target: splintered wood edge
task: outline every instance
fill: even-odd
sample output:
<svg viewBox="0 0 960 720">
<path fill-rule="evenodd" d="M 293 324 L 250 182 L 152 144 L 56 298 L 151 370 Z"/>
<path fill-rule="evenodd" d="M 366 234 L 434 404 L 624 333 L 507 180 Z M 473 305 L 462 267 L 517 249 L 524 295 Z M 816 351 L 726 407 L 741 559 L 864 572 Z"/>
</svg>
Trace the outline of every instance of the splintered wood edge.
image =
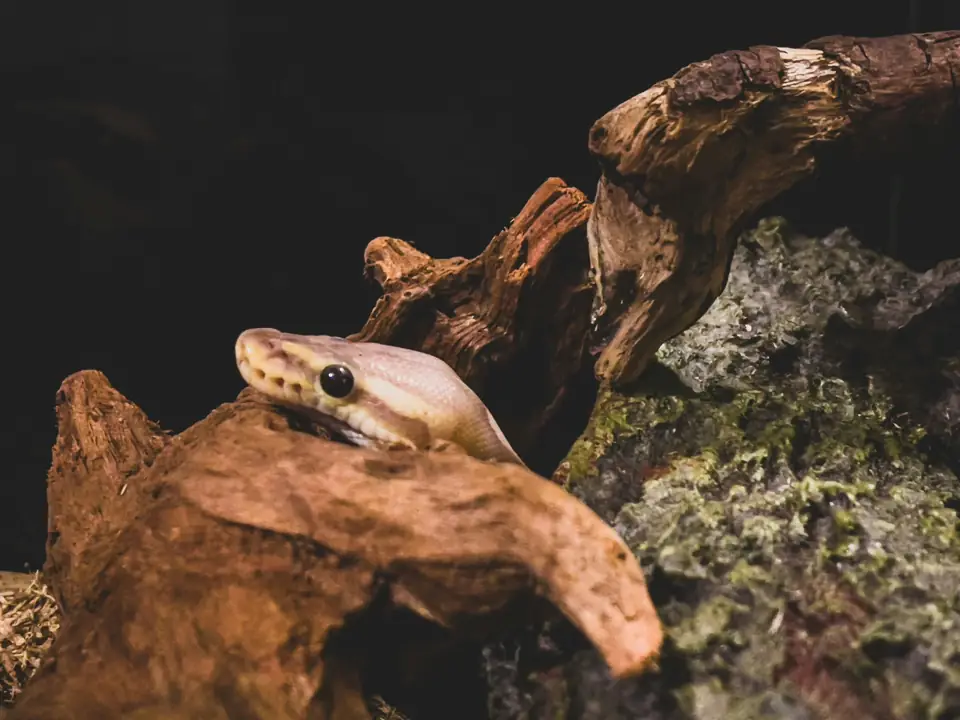
<svg viewBox="0 0 960 720">
<path fill-rule="evenodd" d="M 262 427 L 226 423 L 200 447 L 195 448 L 170 481 L 178 483 L 181 494 L 205 512 L 223 520 L 292 535 L 308 537 L 339 554 L 359 558 L 392 574 L 423 564 L 450 570 L 450 582 L 441 592 L 456 592 L 459 576 L 472 593 L 481 593 L 484 581 L 489 583 L 486 591 L 497 595 L 502 576 L 482 570 L 491 563 L 520 564 L 538 580 L 545 594 L 589 638 L 618 677 L 639 674 L 655 660 L 664 635 L 637 560 L 613 530 L 581 502 L 552 483 L 517 467 L 483 462 L 458 454 L 371 451 Z M 443 606 L 443 598 L 421 596 L 416 599 L 427 609 Z M 476 601 L 483 607 L 482 592 Z"/>
<path fill-rule="evenodd" d="M 496 269 L 483 266 L 503 259 L 507 242 L 525 246 L 524 264 L 535 268 L 566 234 L 586 223 L 591 206 L 586 196 L 579 190 L 569 186 L 561 178 L 549 178 L 532 195 L 510 225 L 495 237 L 480 255 L 469 260 L 463 257 L 433 258 L 402 239 L 385 236 L 374 238 L 367 246 L 364 253 L 365 275 L 380 285 L 384 292 L 375 305 L 362 329 L 347 338 L 353 341 L 391 343 L 400 335 L 406 335 L 408 318 L 416 313 L 442 314 L 439 308 L 429 307 L 434 298 L 434 289 L 448 281 L 451 276 L 458 274 L 485 276 L 490 280 Z M 428 335 L 434 326 L 434 322 L 427 322 L 420 338 L 404 338 L 406 347 L 414 347 Z"/>
<path fill-rule="evenodd" d="M 722 290 L 738 230 L 745 218 L 816 170 L 817 154 L 840 138 L 876 135 L 874 148 L 896 124 L 937 124 L 960 99 L 955 77 L 960 76 L 960 30 L 876 38 L 827 37 L 812 41 L 803 48 L 752 47 L 746 51 L 730 51 L 690 65 L 605 114 L 591 128 L 588 147 L 604 168 L 588 230 L 599 312 L 601 353 L 595 368 L 600 381 L 621 387 L 637 379 L 663 342 L 695 323 Z M 881 130 L 864 120 L 884 116 Z"/>
<path fill-rule="evenodd" d="M 592 295 L 589 283 L 590 263 L 585 227 L 593 206 L 582 192 L 558 178 L 549 178 L 536 189 L 507 228 L 498 233 L 480 254 L 472 258 L 435 259 L 397 238 L 379 237 L 369 243 L 365 253 L 365 273 L 384 288 L 362 329 L 347 339 L 395 345 L 431 354 L 445 361 L 484 400 L 517 452 L 533 467 L 548 475 L 560 460 L 541 440 L 559 424 L 582 427 L 587 422 L 587 402 L 578 403 L 595 385 L 589 347 Z M 543 349 L 553 349 L 549 358 Z"/>
<path fill-rule="evenodd" d="M 113 388 L 104 374 L 92 369 L 72 374 L 62 382 L 56 396 L 58 435 L 52 451 L 52 463 L 47 480 L 48 520 L 47 555 L 44 574 L 65 612 L 77 604 L 90 577 L 98 572 L 95 562 L 82 559 L 89 548 L 100 543 L 125 527 L 136 513 L 143 498 L 138 488 L 129 487 L 130 481 L 159 455 L 170 439 L 142 410 Z"/>
</svg>

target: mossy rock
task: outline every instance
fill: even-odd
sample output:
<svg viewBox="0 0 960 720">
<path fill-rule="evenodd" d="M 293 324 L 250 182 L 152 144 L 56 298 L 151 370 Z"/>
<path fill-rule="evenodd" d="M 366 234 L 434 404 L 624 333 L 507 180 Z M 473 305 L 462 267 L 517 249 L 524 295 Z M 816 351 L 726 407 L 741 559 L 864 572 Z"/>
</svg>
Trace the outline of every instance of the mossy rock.
<svg viewBox="0 0 960 720">
<path fill-rule="evenodd" d="M 502 718 L 806 718 L 960 718 L 960 541 L 956 509 L 960 504 L 960 483 L 955 472 L 960 454 L 960 263 L 949 261 L 922 275 L 866 249 L 844 231 L 819 240 L 793 234 L 781 220 L 771 218 L 741 239 L 724 293 L 697 324 L 659 349 L 658 361 L 629 393 L 602 392 L 587 430 L 569 454 L 562 473 L 566 487 L 611 522 L 640 559 L 668 635 L 659 670 L 637 680 L 613 683 L 593 650 L 580 648 L 561 668 L 498 675 L 491 688 Z"/>
</svg>

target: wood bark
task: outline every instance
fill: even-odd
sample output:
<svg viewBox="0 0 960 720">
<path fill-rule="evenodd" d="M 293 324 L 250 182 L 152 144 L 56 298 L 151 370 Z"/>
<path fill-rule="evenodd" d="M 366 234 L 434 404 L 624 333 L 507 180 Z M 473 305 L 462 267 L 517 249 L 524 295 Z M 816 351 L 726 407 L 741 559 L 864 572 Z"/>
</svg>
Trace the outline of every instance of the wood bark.
<svg viewBox="0 0 960 720">
<path fill-rule="evenodd" d="M 474 258 L 434 259 L 396 238 L 378 237 L 366 247 L 366 275 L 380 284 L 384 291 L 363 329 L 349 339 L 384 343 L 420 350 L 447 361 L 487 404 L 511 443 L 531 469 L 549 476 L 585 425 L 597 391 L 589 348 L 590 315 L 593 296 L 589 278 L 589 256 L 585 232 L 591 206 L 584 194 L 559 179 L 551 177 L 533 195 L 508 227 L 494 238 L 482 254 Z"/>
<path fill-rule="evenodd" d="M 882 157 L 892 165 L 906 160 L 922 146 L 931 146 L 956 132 L 960 97 L 960 30 L 879 38 L 825 37 L 797 49 L 762 46 L 722 53 L 689 66 L 607 113 L 591 128 L 588 145 L 603 167 L 588 231 L 597 292 L 598 378 L 617 387 L 627 385 L 638 377 L 663 342 L 693 324 L 713 302 L 725 284 L 734 243 L 745 222 L 765 204 L 817 170 L 828 157 L 842 150 L 851 157 Z"/>
<path fill-rule="evenodd" d="M 459 642 L 486 640 L 522 621 L 562 613 L 596 646 L 618 678 L 640 673 L 656 659 L 662 640 L 661 627 L 635 557 L 608 525 L 559 486 L 517 466 L 480 462 L 460 452 L 370 451 L 330 441 L 310 422 L 272 406 L 252 389 L 176 437 L 165 434 L 97 371 L 83 371 L 65 380 L 57 395 L 59 432 L 48 482 L 49 528 L 46 576 L 64 612 L 64 624 L 54 647 L 20 697 L 10 719 L 95 718 L 365 718 L 373 667 L 386 664 L 413 674 L 445 662 Z M 503 391 L 502 363 L 511 364 L 533 388 L 517 393 L 519 415 L 531 423 L 528 438 L 541 438 L 574 378 L 585 370 L 585 325 L 591 291 L 585 280 L 585 221 L 589 206 L 578 192 L 551 180 L 478 260 L 433 261 L 394 239 L 373 242 L 367 263 L 388 291 L 363 332 L 381 341 L 400 336 L 424 349 L 444 349 L 458 369 L 488 393 Z M 413 274 L 422 279 L 422 305 L 407 286 Z M 434 710 L 442 717 L 456 717 L 463 707 Z"/>
</svg>

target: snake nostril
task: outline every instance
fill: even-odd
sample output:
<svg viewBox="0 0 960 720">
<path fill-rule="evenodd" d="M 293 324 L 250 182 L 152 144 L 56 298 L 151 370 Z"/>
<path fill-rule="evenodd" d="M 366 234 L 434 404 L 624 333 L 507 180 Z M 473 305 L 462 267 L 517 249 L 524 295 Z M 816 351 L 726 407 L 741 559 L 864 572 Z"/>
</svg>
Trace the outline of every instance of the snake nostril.
<svg viewBox="0 0 960 720">
<path fill-rule="evenodd" d="M 303 389 L 302 385 L 298 383 L 292 383 L 289 387 L 298 395 L 302 393 Z"/>
<path fill-rule="evenodd" d="M 257 368 L 253 370 L 254 375 L 259 379 L 263 380 L 266 376 L 265 372 L 261 369 Z"/>
<path fill-rule="evenodd" d="M 281 377 L 272 377 L 271 379 L 274 384 L 279 388 L 283 388 L 286 384 L 284 379 Z"/>
</svg>

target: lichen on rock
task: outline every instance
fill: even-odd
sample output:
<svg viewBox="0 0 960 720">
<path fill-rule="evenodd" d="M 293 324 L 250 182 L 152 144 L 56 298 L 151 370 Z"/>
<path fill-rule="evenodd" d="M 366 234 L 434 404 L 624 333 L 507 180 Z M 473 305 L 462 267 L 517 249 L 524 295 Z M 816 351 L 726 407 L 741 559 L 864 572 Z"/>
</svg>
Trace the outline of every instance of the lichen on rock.
<svg viewBox="0 0 960 720">
<path fill-rule="evenodd" d="M 844 230 L 819 239 L 800 236 L 778 219 L 767 219 L 741 238 L 724 292 L 697 324 L 659 349 L 656 363 L 629 393 L 602 392 L 587 430 L 572 449 L 560 475 L 566 487 L 613 524 L 642 562 L 668 635 L 659 671 L 632 682 L 612 684 L 588 648 L 565 665 L 565 718 L 943 718 L 960 716 L 960 542 L 956 509 L 960 504 L 957 474 L 960 370 L 960 263 L 949 260 L 922 274 L 864 247 Z M 549 685 L 533 672 L 522 680 L 529 710 Z"/>
</svg>

